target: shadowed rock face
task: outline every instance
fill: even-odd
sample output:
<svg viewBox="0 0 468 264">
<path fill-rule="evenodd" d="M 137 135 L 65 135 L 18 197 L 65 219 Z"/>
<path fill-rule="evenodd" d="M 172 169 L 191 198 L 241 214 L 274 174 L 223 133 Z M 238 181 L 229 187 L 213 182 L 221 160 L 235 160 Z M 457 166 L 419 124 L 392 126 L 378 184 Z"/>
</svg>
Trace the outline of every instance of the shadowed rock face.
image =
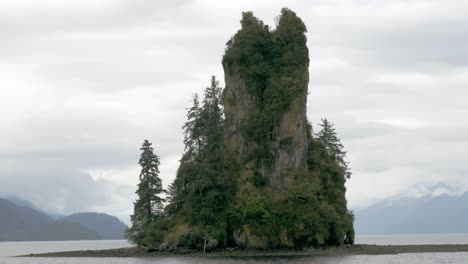
<svg viewBox="0 0 468 264">
<path fill-rule="evenodd" d="M 346 206 L 344 176 L 337 163 L 324 148 L 322 144 L 313 138 L 306 114 L 309 76 L 309 61 L 305 26 L 301 19 L 291 10 L 283 9 L 277 21 L 276 28 L 272 30 L 249 12 L 243 13 L 242 27 L 228 43 L 223 63 L 226 84 L 223 95 L 225 119 L 224 138 L 227 164 L 237 184 L 233 208 L 235 213 L 231 233 L 236 244 L 250 248 L 304 247 L 314 245 L 340 245 L 348 235 L 353 237 L 352 215 L 348 213 Z"/>
<path fill-rule="evenodd" d="M 274 162 L 272 166 L 268 168 L 264 166 L 259 170 L 264 176 L 269 177 L 273 184 L 278 187 L 282 186 L 281 175 L 292 169 L 306 168 L 306 156 L 309 139 L 306 114 L 307 94 L 307 82 L 305 82 L 305 89 L 294 97 L 289 110 L 276 116 L 276 120 L 281 120 L 274 126 L 275 138 L 269 147 L 271 152 L 274 153 Z M 225 77 L 226 87 L 224 93 L 224 111 L 226 119 L 225 136 L 226 150 L 228 155 L 240 163 L 249 161 L 252 154 L 260 147 L 258 141 L 254 140 L 250 140 L 244 136 L 242 131 L 245 125 L 253 120 L 254 115 L 265 110 L 258 106 L 259 99 L 250 93 L 246 88 L 245 82 L 238 71 L 234 70 L 232 71 L 228 70 L 229 66 L 225 66 Z M 309 71 L 305 70 L 305 79 L 307 80 Z"/>
<path fill-rule="evenodd" d="M 231 70 L 227 64 L 223 64 L 224 68 L 226 85 L 223 93 L 224 97 L 223 103 L 224 107 L 225 120 L 226 124 L 225 129 L 225 138 L 227 155 L 233 158 L 238 162 L 240 162 L 248 159 L 249 152 L 258 147 L 257 142 L 248 142 L 241 133 L 242 126 L 253 119 L 253 112 L 261 110 L 257 108 L 257 98 L 252 94 L 248 92 L 245 81 L 240 74 L 237 66 L 233 66 Z"/>
<path fill-rule="evenodd" d="M 308 171 L 307 162 L 311 136 L 306 114 L 309 76 L 308 68 L 309 62 L 305 33 L 306 27 L 293 11 L 283 9 L 276 28 L 271 30 L 250 13 L 243 13 L 242 27 L 229 42 L 223 61 L 223 65 L 225 77 L 224 104 L 225 121 L 224 140 L 226 148 L 226 157 L 238 172 L 237 200 L 245 201 L 243 206 L 257 208 L 256 205 L 249 205 L 249 200 L 260 199 L 282 199 L 279 192 L 286 192 L 293 176 Z M 237 244 L 249 247 L 265 248 L 270 247 L 272 243 L 277 246 L 292 246 L 292 240 L 285 232 L 272 242 L 269 237 L 252 231 L 251 224 L 244 223 L 242 227 L 232 231 Z M 259 202 L 259 207 L 263 207 L 263 202 Z"/>
<path fill-rule="evenodd" d="M 228 42 L 222 64 L 225 76 L 225 87 L 222 98 L 225 117 L 224 124 L 219 126 L 223 139 L 221 143 L 216 133 L 218 155 L 215 160 L 205 159 L 195 160 L 191 165 L 187 162 L 178 175 L 176 189 L 182 198 L 175 209 L 174 225 L 166 236 L 172 247 L 202 248 L 204 241 L 214 241 L 213 245 L 220 246 L 270 249 L 277 248 L 301 248 L 324 245 L 339 245 L 352 242 L 353 233 L 352 216 L 347 210 L 345 195 L 345 175 L 343 170 L 321 142 L 313 137 L 306 115 L 309 75 L 308 71 L 309 61 L 304 24 L 294 12 L 286 8 L 281 11 L 275 30 L 265 25 L 250 12 L 243 13 L 241 28 Z M 213 174 L 200 184 L 193 179 L 209 174 Z M 205 206 L 203 193 L 212 200 L 211 207 Z M 192 203 L 191 199 L 201 202 Z"/>
<path fill-rule="evenodd" d="M 281 121 L 279 125 L 277 138 L 275 144 L 277 150 L 277 154 L 275 157 L 275 163 L 273 171 L 273 175 L 280 175 L 290 169 L 294 169 L 305 168 L 306 164 L 306 157 L 309 140 L 309 133 L 307 127 L 306 107 L 307 102 L 308 80 L 308 64 L 305 66 L 303 80 L 304 86 L 300 94 L 299 93 L 293 98 L 290 109 L 284 113 L 279 117 Z M 282 142 L 291 140 L 291 145 L 286 148 L 281 147 Z M 289 89 L 289 87 L 284 87 L 284 89 Z"/>
<path fill-rule="evenodd" d="M 226 122 L 225 133 L 225 141 L 228 158 L 232 158 L 242 167 L 251 167 L 252 162 L 257 164 L 257 172 L 269 179 L 272 186 L 278 188 L 285 187 L 281 175 L 291 170 L 306 168 L 307 152 L 310 138 L 306 114 L 309 75 L 308 70 L 309 62 L 305 36 L 305 27 L 300 19 L 291 12 L 283 15 L 276 30 L 270 32 L 261 21 L 244 14 L 243 27 L 233 38 L 228 46 L 223 66 L 225 75 L 224 110 Z M 243 38 L 243 34 L 249 34 L 253 23 L 257 23 L 259 31 L 264 30 L 265 37 L 256 42 L 239 43 Z M 266 164 L 255 154 L 261 151 L 267 152 L 273 162 Z M 259 52 L 267 53 L 257 60 L 249 62 L 249 56 L 256 56 Z M 291 18 L 295 20 L 299 28 L 294 28 L 292 35 L 286 27 L 295 27 L 290 22 Z M 249 132 L 254 133 L 262 129 L 268 132 L 262 131 L 255 136 L 249 136 Z M 301 61 L 291 60 L 295 56 L 301 56 Z M 254 67 L 263 67 L 257 75 Z M 268 43 L 259 49 L 255 47 L 262 45 L 261 41 Z M 248 72 L 253 68 L 254 73 Z"/>
</svg>

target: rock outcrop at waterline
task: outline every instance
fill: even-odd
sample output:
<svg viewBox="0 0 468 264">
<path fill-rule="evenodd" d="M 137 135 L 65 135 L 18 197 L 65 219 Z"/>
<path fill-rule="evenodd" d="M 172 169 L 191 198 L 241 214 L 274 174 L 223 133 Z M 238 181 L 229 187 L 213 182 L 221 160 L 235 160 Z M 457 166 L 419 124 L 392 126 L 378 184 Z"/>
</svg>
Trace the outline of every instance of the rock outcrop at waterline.
<svg viewBox="0 0 468 264">
<path fill-rule="evenodd" d="M 225 76 L 224 103 L 225 122 L 224 137 L 226 156 L 230 166 L 230 170 L 237 179 L 237 192 L 234 200 L 238 224 L 233 233 L 236 243 L 241 246 L 262 248 L 277 247 L 298 247 L 323 244 L 341 244 L 348 234 L 348 240 L 352 240 L 352 217 L 346 209 L 344 178 L 343 173 L 319 143 L 314 141 L 306 115 L 309 75 L 308 69 L 309 61 L 305 35 L 306 27 L 296 13 L 283 8 L 275 29 L 271 30 L 249 12 L 243 14 L 242 27 L 228 43 L 223 62 Z"/>
<path fill-rule="evenodd" d="M 243 13 L 241 28 L 228 42 L 222 63 L 224 70 L 226 86 L 221 94 L 221 89 L 214 76 L 201 101 L 195 96 L 187 115 L 188 119 L 184 127 L 186 147 L 174 182 L 171 186 L 170 199 L 163 215 L 150 223 L 140 240 L 143 246 L 170 248 L 174 247 L 204 250 L 237 246 L 248 248 L 300 248 L 324 245 L 337 245 L 353 242 L 353 216 L 347 209 L 345 194 L 346 170 L 320 140 L 314 138 L 306 115 L 309 75 L 308 69 L 309 61 L 305 25 L 295 13 L 288 9 L 283 9 L 278 19 L 276 28 L 272 30 L 250 12 Z"/>
</svg>

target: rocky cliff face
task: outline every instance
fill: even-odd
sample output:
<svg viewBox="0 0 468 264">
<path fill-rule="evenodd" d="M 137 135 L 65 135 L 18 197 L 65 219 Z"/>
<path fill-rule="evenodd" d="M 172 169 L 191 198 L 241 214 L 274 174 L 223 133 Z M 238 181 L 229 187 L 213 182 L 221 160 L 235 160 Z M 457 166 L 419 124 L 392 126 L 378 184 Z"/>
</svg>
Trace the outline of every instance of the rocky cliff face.
<svg viewBox="0 0 468 264">
<path fill-rule="evenodd" d="M 347 231 L 352 230 L 352 218 L 346 208 L 344 177 L 335 163 L 312 137 L 306 114 L 309 76 L 308 68 L 309 62 L 305 33 L 307 28 L 295 13 L 283 8 L 276 27 L 273 31 L 249 12 L 243 14 L 242 27 L 228 43 L 223 62 L 226 84 L 223 95 L 223 101 L 225 117 L 224 138 L 226 157 L 230 171 L 237 180 L 236 195 L 233 207 L 235 214 L 232 221 L 233 235 L 236 244 L 247 247 L 265 248 L 278 247 L 298 247 L 315 244 L 341 244 Z"/>
<path fill-rule="evenodd" d="M 224 111 L 226 119 L 225 136 L 226 150 L 229 156 L 233 158 L 240 164 L 252 161 L 252 155 L 262 147 L 267 148 L 273 157 L 273 164 L 269 167 L 263 165 L 259 168 L 259 173 L 268 178 L 278 187 L 282 186 L 281 175 L 291 170 L 298 169 L 306 167 L 306 156 L 309 143 L 309 132 L 306 114 L 307 95 L 308 71 L 304 71 L 302 82 L 304 86 L 301 92 L 294 95 L 287 110 L 283 112 L 277 113 L 274 119 L 275 123 L 271 124 L 273 128 L 273 137 L 271 141 L 267 139 L 259 142 L 256 138 L 248 137 L 245 132 L 249 123 L 253 122 L 259 114 L 266 110 L 259 103 L 261 98 L 257 98 L 247 89 L 245 80 L 235 65 L 233 70 L 230 69 L 231 66 L 224 64 L 226 86 L 224 92 Z M 268 143 L 268 146 L 261 146 L 262 143 Z M 288 91 L 291 87 L 286 87 L 282 88 Z M 303 65 L 306 69 L 309 65 Z"/>
<path fill-rule="evenodd" d="M 256 142 L 249 142 L 244 136 L 241 131 L 244 125 L 252 119 L 254 111 L 258 111 L 257 106 L 257 98 L 247 90 L 246 84 L 245 80 L 241 77 L 238 66 L 230 66 L 224 63 L 225 79 L 226 86 L 223 93 L 223 101 L 226 126 L 224 131 L 227 155 L 233 158 L 239 163 L 245 160 L 247 160 L 250 152 L 249 149 L 258 147 Z"/>
<path fill-rule="evenodd" d="M 327 150 L 323 144 L 312 136 L 306 115 L 309 75 L 308 69 L 309 63 L 304 24 L 294 12 L 288 9 L 283 9 L 273 30 L 248 12 L 244 13 L 241 22 L 242 27 L 228 42 L 223 61 L 226 85 L 222 97 L 218 92 L 216 81 L 213 86 L 215 92 L 205 91 L 204 105 L 200 109 L 194 106 L 188 111 L 191 118 L 186 124 L 186 149 L 175 181 L 172 186 L 171 202 L 166 209 L 170 216 L 167 225 L 156 223 L 167 229 L 165 237 L 171 247 L 181 247 L 203 249 L 207 241 L 210 248 L 239 246 L 249 248 L 300 248 L 323 245 L 340 245 L 353 234 L 352 215 L 347 211 L 345 195 L 345 172 Z M 215 109 L 222 109 L 214 98 L 222 98 L 225 120 Z M 214 121 L 215 125 L 207 127 Z"/>
<path fill-rule="evenodd" d="M 274 143 L 274 148 L 276 153 L 274 165 L 271 174 L 274 177 L 278 177 L 283 174 L 288 172 L 289 170 L 302 169 L 306 168 L 307 150 L 309 143 L 310 132 L 308 128 L 306 113 L 308 75 L 308 64 L 304 66 L 304 75 L 301 81 L 304 87 L 300 93 L 296 94 L 292 100 L 290 108 L 282 114 L 279 118 L 278 134 Z M 289 89 L 289 87 L 284 87 L 284 89 Z M 282 144 L 286 144 L 285 148 Z"/>
<path fill-rule="evenodd" d="M 225 74 L 224 107 L 226 120 L 225 135 L 225 141 L 228 155 L 236 160 L 240 164 L 252 162 L 256 164 L 256 172 L 268 179 L 273 186 L 280 188 L 284 185 L 281 176 L 289 171 L 306 168 L 306 156 L 310 135 L 307 123 L 306 110 L 308 87 L 308 52 L 304 33 L 305 27 L 301 20 L 290 10 L 283 13 L 276 30 L 270 32 L 268 28 L 249 13 L 244 13 L 243 27 L 233 38 L 230 42 L 223 64 Z M 245 42 L 245 35 L 258 30 L 261 37 Z M 287 29 L 294 26 L 293 30 Z"/>
</svg>

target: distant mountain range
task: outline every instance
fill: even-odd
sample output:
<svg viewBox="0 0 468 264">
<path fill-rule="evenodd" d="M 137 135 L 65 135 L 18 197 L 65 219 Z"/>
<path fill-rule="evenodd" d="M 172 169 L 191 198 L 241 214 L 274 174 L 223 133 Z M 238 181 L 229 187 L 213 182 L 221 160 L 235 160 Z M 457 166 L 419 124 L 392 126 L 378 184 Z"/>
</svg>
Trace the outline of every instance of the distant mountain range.
<svg viewBox="0 0 468 264">
<path fill-rule="evenodd" d="M 101 239 L 111 240 L 116 239 L 124 239 L 124 233 L 127 227 L 125 224 L 124 224 L 116 217 L 101 213 L 96 213 L 89 212 L 85 213 L 79 213 L 70 215 L 63 218 L 66 221 L 78 223 L 87 228 L 96 231 L 98 235 Z"/>
<path fill-rule="evenodd" d="M 55 219 L 30 203 L 20 199 L 0 199 L 0 241 L 42 241 L 83 240 L 118 239 L 124 239 L 124 233 L 127 226 L 117 218 L 106 214 L 96 213 L 80 213 L 62 217 Z"/>
<path fill-rule="evenodd" d="M 433 197 L 429 196 L 418 198 L 405 198 L 394 200 L 387 200 L 376 204 L 367 208 L 355 210 L 355 229 L 357 235 L 400 234 L 432 234 L 455 233 L 468 233 L 468 192 L 460 196 L 449 196 L 445 194 Z M 0 241 L 32 241 L 79 240 L 124 239 L 124 233 L 127 226 L 117 218 L 106 214 L 90 212 L 73 214 L 68 216 L 62 216 L 58 214 L 49 215 L 29 202 L 15 197 L 4 199 L 0 198 Z"/>
<path fill-rule="evenodd" d="M 432 234 L 455 233 L 468 233 L 468 192 L 460 196 L 449 196 L 445 194 L 433 197 L 429 196 L 418 198 L 407 198 L 396 200 L 380 202 L 368 208 L 355 210 L 355 226 L 356 234 L 360 235 L 383 234 Z"/>
<path fill-rule="evenodd" d="M 4 198 L 4 199 L 8 200 L 13 203 L 20 206 L 25 206 L 31 208 L 35 210 L 46 214 L 54 219 L 59 219 L 64 217 L 65 215 L 54 212 L 48 211 L 43 210 L 39 208 L 30 202 L 20 198 L 16 196 L 8 196 Z"/>
</svg>

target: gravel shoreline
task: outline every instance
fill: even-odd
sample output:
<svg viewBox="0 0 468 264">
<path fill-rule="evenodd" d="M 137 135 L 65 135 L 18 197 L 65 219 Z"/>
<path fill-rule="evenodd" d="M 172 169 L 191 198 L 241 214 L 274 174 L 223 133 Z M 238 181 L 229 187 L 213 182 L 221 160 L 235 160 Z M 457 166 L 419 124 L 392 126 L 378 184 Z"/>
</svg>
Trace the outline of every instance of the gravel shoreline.
<svg viewBox="0 0 468 264">
<path fill-rule="evenodd" d="M 145 250 L 134 248 L 124 248 L 104 250 L 91 250 L 75 251 L 57 252 L 36 254 L 24 255 L 17 257 L 120 257 L 156 257 L 165 256 L 216 257 L 275 257 L 314 256 L 354 255 L 386 255 L 391 254 L 414 253 L 447 252 L 468 252 L 468 245 L 446 245 L 356 245 L 348 247 L 332 247 L 321 249 L 309 249 L 300 251 L 292 250 L 253 250 L 235 249 L 205 253 L 196 251 L 180 250 L 171 252 L 167 251 L 162 252 L 158 251 L 149 252 Z"/>
</svg>

